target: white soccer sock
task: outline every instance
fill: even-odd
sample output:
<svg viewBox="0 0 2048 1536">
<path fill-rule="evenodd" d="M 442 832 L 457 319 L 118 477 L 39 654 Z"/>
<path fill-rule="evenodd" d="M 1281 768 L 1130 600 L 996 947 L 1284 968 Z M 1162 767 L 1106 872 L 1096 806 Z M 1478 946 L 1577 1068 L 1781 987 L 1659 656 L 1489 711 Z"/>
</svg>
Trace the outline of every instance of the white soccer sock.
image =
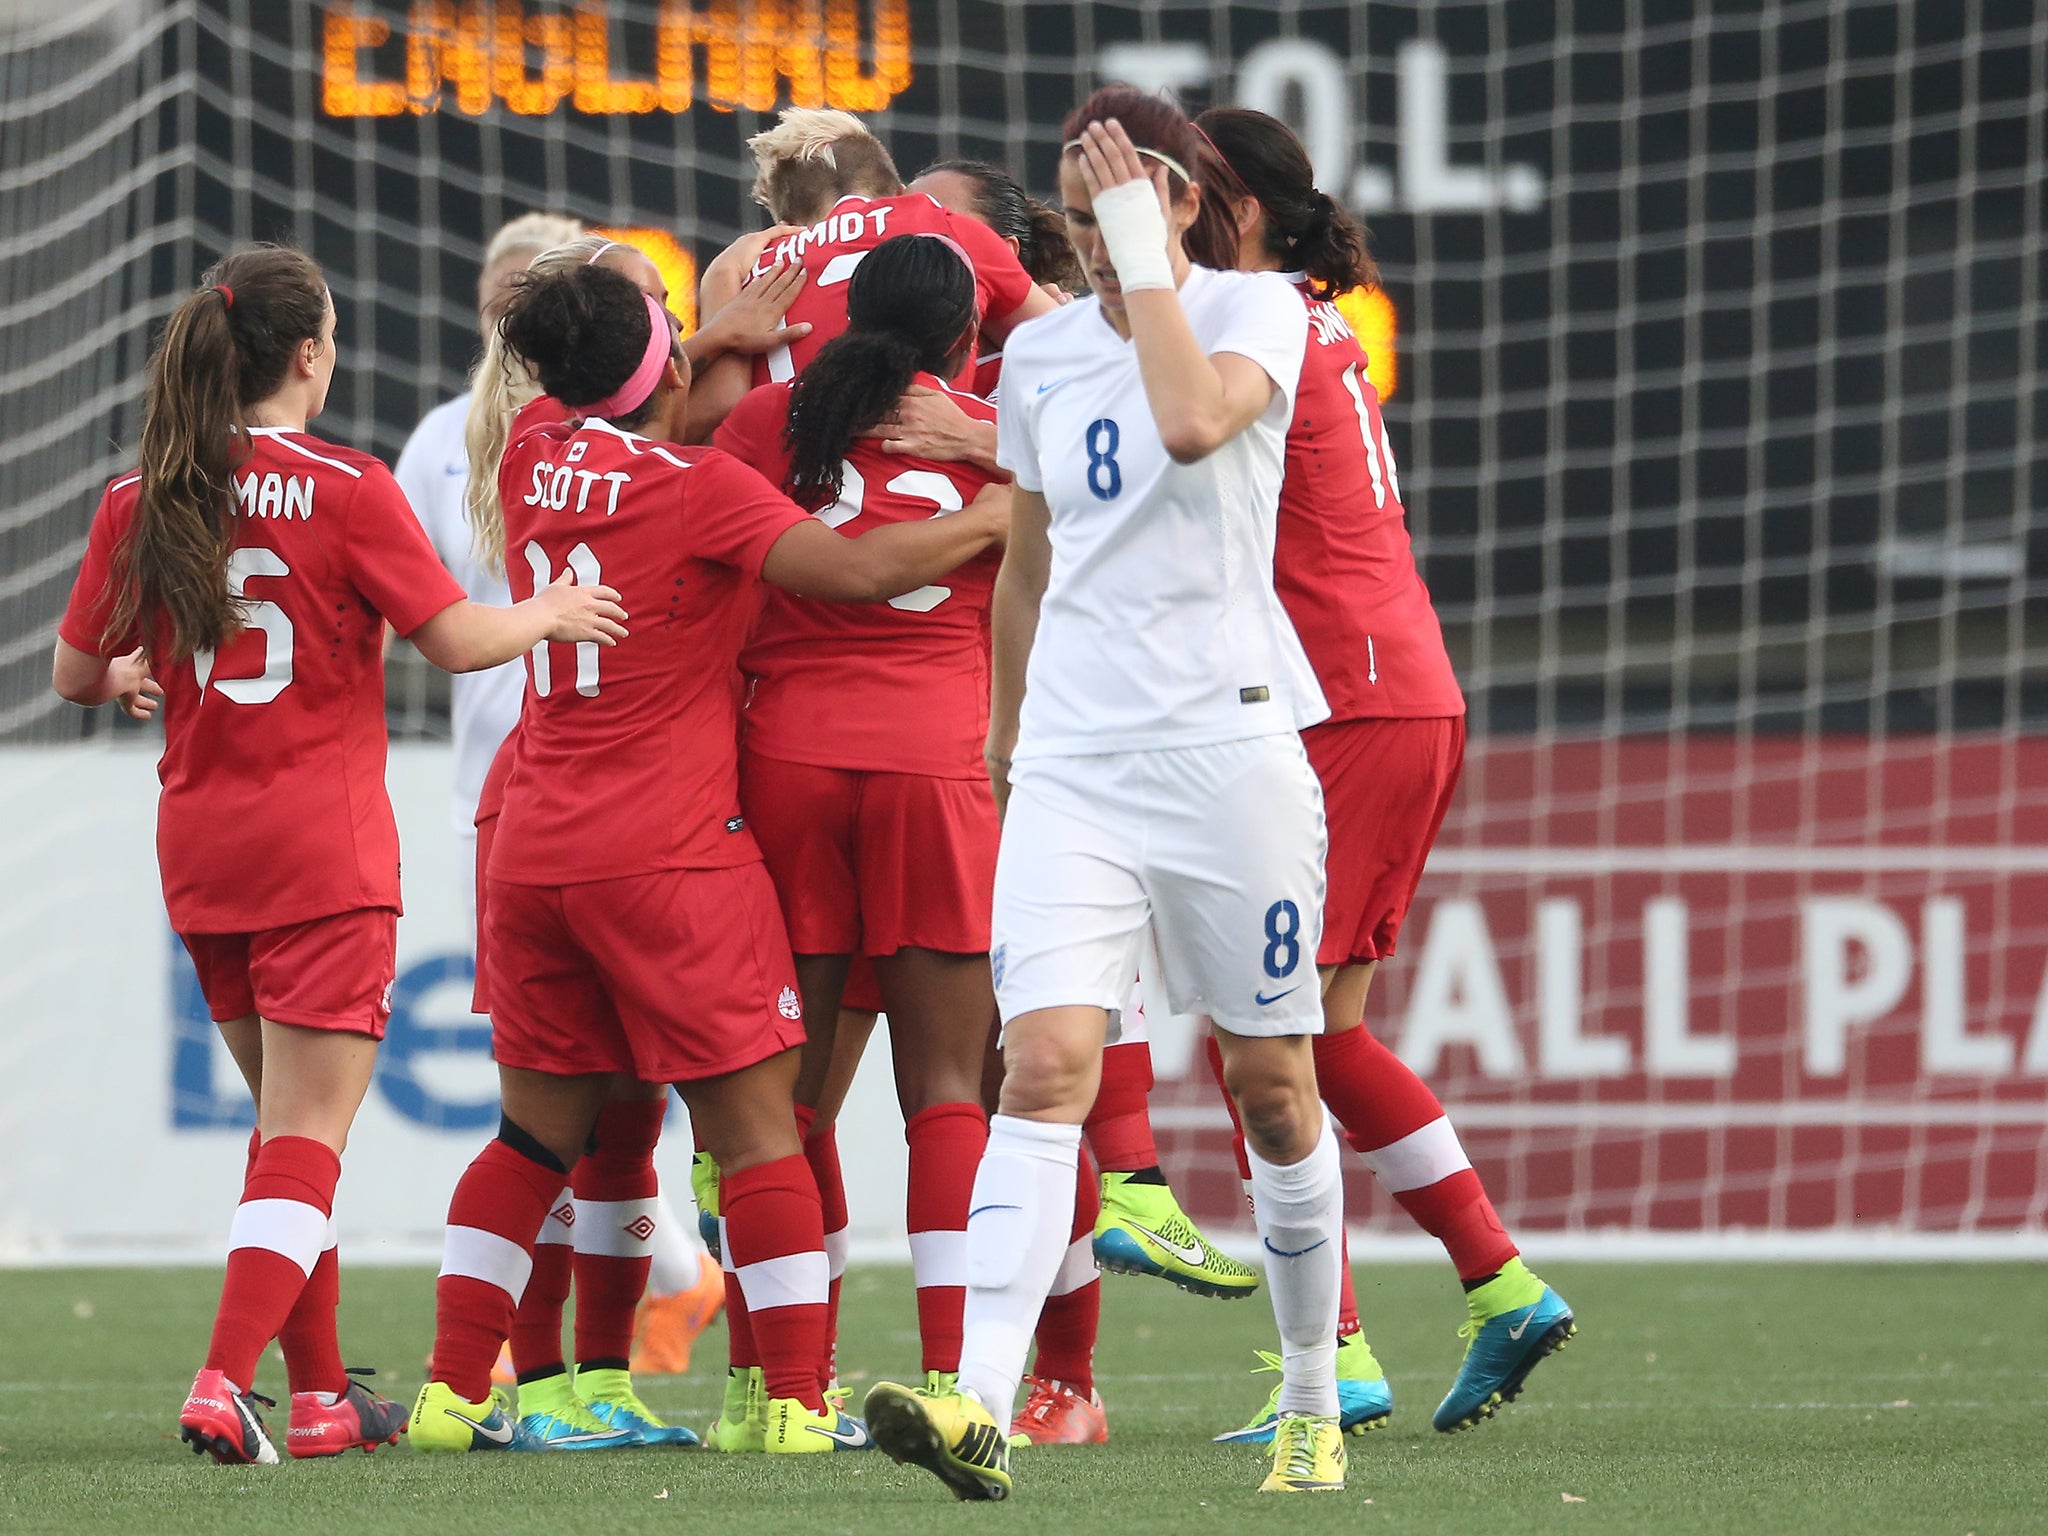
<svg viewBox="0 0 2048 1536">
<path fill-rule="evenodd" d="M 1320 1133 L 1312 1152 L 1298 1163 L 1284 1166 L 1267 1163 L 1248 1147 L 1257 1226 L 1265 1253 L 1268 1286 L 1281 1339 L 1284 1374 L 1277 1407 L 1280 1413 L 1334 1416 L 1338 1411 L 1335 1338 L 1341 1283 L 1342 1180 L 1339 1151 L 1328 1115 L 1323 1113 Z"/>
<path fill-rule="evenodd" d="M 687 1222 L 679 1218 L 664 1196 L 658 1198 L 649 1285 L 650 1295 L 666 1297 L 696 1286 L 702 1275 L 702 1257 L 705 1253 L 693 1214 Z"/>
<path fill-rule="evenodd" d="M 974 1183 L 967 1228 L 967 1284 L 959 1383 L 977 1396 L 1006 1430 L 1010 1422 L 1030 1343 L 1048 1293 L 1066 1257 L 1073 1216 L 1081 1126 L 1040 1122 L 999 1114 L 990 1119 L 988 1143 Z"/>
</svg>

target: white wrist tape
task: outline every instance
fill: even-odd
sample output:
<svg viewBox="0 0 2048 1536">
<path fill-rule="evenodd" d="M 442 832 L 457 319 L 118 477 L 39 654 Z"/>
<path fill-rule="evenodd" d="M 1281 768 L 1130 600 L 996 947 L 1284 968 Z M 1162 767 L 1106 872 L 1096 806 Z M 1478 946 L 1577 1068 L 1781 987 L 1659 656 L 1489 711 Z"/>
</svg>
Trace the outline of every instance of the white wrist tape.
<svg viewBox="0 0 2048 1536">
<path fill-rule="evenodd" d="M 1148 178 L 1119 184 L 1094 195 L 1092 209 L 1122 289 L 1126 292 L 1175 288 L 1166 223 L 1155 186 Z"/>
</svg>

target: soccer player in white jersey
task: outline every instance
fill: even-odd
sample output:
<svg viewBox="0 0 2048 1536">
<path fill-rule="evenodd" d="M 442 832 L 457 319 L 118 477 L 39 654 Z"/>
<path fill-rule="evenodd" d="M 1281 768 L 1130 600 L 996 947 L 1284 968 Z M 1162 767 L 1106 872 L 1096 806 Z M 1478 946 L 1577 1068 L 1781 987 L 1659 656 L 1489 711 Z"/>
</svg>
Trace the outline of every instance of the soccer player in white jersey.
<svg viewBox="0 0 2048 1536">
<path fill-rule="evenodd" d="M 865 1403 L 873 1436 L 897 1460 L 927 1467 L 963 1499 L 1002 1499 L 1011 1489 L 1005 1436 L 1030 1334 L 1067 1249 L 1080 1133 L 1149 922 L 1168 1006 L 1212 1020 L 1245 1129 L 1285 1372 L 1267 1491 L 1336 1491 L 1345 1478 L 1334 1373 L 1342 1194 L 1336 1141 L 1317 1097 L 1310 1040 L 1323 1027 L 1314 963 L 1323 897 L 1323 802 L 1297 733 L 1328 709 L 1271 581 L 1285 435 L 1307 340 L 1301 299 L 1278 275 L 1222 272 L 1190 264 L 1184 238 L 1205 211 L 1188 174 L 1195 136 L 1177 107 L 1124 86 L 1097 92 L 1067 120 L 1059 184 L 1094 296 L 1021 327 L 1007 340 L 998 457 L 1016 478 L 1012 534 L 996 593 L 990 768 L 1009 796 L 995 891 L 993 969 L 1005 1031 L 1006 1077 L 969 1213 L 965 1339 L 957 1393 L 936 1396 L 879 1383 Z"/>
</svg>

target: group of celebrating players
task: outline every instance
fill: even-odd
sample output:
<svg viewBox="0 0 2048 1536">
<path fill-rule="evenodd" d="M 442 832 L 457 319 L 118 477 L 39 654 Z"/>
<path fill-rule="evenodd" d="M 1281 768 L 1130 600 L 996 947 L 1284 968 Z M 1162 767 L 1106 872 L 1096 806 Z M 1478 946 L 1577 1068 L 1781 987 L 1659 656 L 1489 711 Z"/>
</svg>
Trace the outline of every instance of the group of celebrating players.
<svg viewBox="0 0 2048 1536">
<path fill-rule="evenodd" d="M 54 683 L 65 698 L 166 720 L 158 842 L 168 912 L 258 1108 L 211 1346 L 180 1416 L 183 1439 L 223 1463 L 279 1460 L 253 1391 L 259 1354 L 278 1339 L 290 1378 L 288 1453 L 313 1457 L 410 1438 L 421 1451 L 568 1450 L 696 1442 L 640 1400 L 649 1270 L 677 1238 L 652 1165 L 671 1084 L 691 1112 L 696 1197 L 716 1264 L 688 1249 L 660 1292 L 723 1301 L 731 1358 L 712 1449 L 785 1455 L 879 1447 L 973 1500 L 1008 1496 L 1012 1448 L 1107 1439 L 1092 1367 L 1101 1268 L 1160 1276 L 1202 1296 L 1248 1296 L 1260 1276 L 1210 1246 L 1176 1204 L 1151 1139 L 1143 1003 L 1207 1021 L 1281 1339 L 1265 1408 L 1218 1440 L 1271 1444 L 1267 1491 L 1341 1489 L 1347 1436 L 1385 1423 L 1393 1401 L 1352 1299 L 1335 1123 L 1392 1195 L 1445 1246 L 1466 1291 L 1468 1351 L 1434 1425 L 1458 1430 L 1491 1415 L 1575 1329 L 1569 1306 L 1523 1264 L 1431 1091 L 1360 1023 L 1374 966 L 1391 952 L 1462 764 L 1464 703 L 1409 547 L 1394 460 L 1364 352 L 1332 300 L 1377 280 L 1362 230 L 1319 190 L 1299 140 L 1273 117 L 1105 87 L 1066 120 L 1055 213 L 995 166 L 947 161 L 905 187 L 884 145 L 847 113 L 793 108 L 752 142 L 771 228 L 740 240 L 705 270 L 698 332 L 683 338 L 653 262 L 564 220 L 528 215 L 493 241 L 479 285 L 486 346 L 469 396 L 429 416 L 391 476 L 377 460 L 308 435 L 335 368 L 334 306 L 310 258 L 267 245 L 228 255 L 170 318 L 153 361 L 137 470 L 107 487 L 59 636 Z M 333 1201 L 349 1126 L 367 1088 L 394 972 L 399 846 L 385 785 L 385 626 L 455 674 L 459 818 L 476 833 L 477 1000 L 491 1019 L 503 1118 L 451 1197 L 429 1376 L 408 1414 L 341 1365 Z M 833 1365 L 846 1203 L 833 1123 L 878 1010 L 886 1015 L 909 1152 L 908 1216 L 923 1382 L 876 1384 L 852 1414 Z M 561 1346 L 570 1287 L 577 1292 L 573 1366 Z"/>
</svg>

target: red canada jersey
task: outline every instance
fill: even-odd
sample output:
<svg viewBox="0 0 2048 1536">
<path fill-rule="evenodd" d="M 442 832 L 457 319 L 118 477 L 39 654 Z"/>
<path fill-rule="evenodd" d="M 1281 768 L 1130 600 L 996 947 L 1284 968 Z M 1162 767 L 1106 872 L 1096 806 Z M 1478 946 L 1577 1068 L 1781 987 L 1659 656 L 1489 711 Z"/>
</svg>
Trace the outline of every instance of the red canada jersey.
<svg viewBox="0 0 2048 1536">
<path fill-rule="evenodd" d="M 530 653 L 518 742 L 489 868 L 489 877 L 510 883 L 555 886 L 673 869 L 730 867 L 760 859 L 738 809 L 736 659 L 752 616 L 759 570 L 773 544 L 806 515 L 751 468 L 714 449 L 657 443 L 594 419 L 532 423 L 510 443 L 499 470 L 511 590 L 522 599 L 570 569 L 580 584 L 607 584 L 621 592 L 631 634 L 616 646 L 543 644 Z"/>
<path fill-rule="evenodd" d="M 403 636 L 466 596 L 441 563 L 391 474 L 374 458 L 293 430 L 251 428 L 252 456 L 233 473 L 238 501 L 227 566 L 230 589 L 244 600 L 247 626 L 228 644 L 167 665 L 172 636 L 165 615 L 144 613 L 137 632 L 108 637 L 118 557 L 135 519 L 140 477 L 117 478 L 103 495 L 59 632 L 67 645 L 110 658 L 146 644 L 164 692 L 158 851 L 168 916 L 180 933 L 242 933 L 281 927 L 356 909 L 400 906 L 398 836 L 385 784 L 387 742 L 382 644 L 386 620 Z"/>
<path fill-rule="evenodd" d="M 1003 354 L 998 351 L 981 355 L 976 361 L 972 386 L 972 393 L 984 400 L 992 402 L 996 399 L 999 388 Z"/>
<path fill-rule="evenodd" d="M 932 584 L 877 605 L 828 603 L 770 589 L 740 664 L 751 687 L 744 720 L 748 750 L 765 756 L 815 766 L 957 778 L 984 778 L 990 690 L 989 607 L 1001 553 L 992 548 Z M 924 520 L 963 508 L 997 477 L 980 467 L 884 453 L 872 440 L 862 439 L 845 462 L 842 495 L 815 515 L 850 538 L 885 524 Z M 782 439 L 791 386 L 778 384 L 751 391 L 729 414 L 713 441 L 782 481 L 790 459 Z M 953 392 L 954 403 L 975 419 L 994 422 L 996 409 L 976 397 Z M 933 388 L 947 387 L 922 373 L 913 382 Z"/>
<path fill-rule="evenodd" d="M 800 264 L 809 278 L 784 318 L 785 326 L 808 322 L 813 328 L 808 336 L 754 359 L 754 385 L 791 381 L 826 343 L 845 332 L 847 285 L 864 254 L 887 239 L 906 234 L 946 235 L 967 252 L 974 271 L 979 311 L 984 320 L 1008 316 L 1029 299 L 1034 286 L 1007 243 L 979 221 L 956 215 L 922 193 L 905 193 L 875 200 L 849 193 L 818 223 L 766 245 L 748 274 L 748 283 L 781 265 Z M 955 382 L 965 389 L 973 382 L 974 357 L 971 351 Z"/>
<path fill-rule="evenodd" d="M 1375 387 L 1367 375 L 1367 357 L 1336 305 L 1310 297 L 1305 281 L 1297 276 L 1311 319 L 1307 350 L 1286 443 L 1274 562 L 1275 585 L 1328 700 L 1333 720 L 1368 718 L 1438 718 L 1464 715 L 1465 701 L 1451 665 L 1431 599 L 1413 559 L 1395 464 Z"/>
</svg>

